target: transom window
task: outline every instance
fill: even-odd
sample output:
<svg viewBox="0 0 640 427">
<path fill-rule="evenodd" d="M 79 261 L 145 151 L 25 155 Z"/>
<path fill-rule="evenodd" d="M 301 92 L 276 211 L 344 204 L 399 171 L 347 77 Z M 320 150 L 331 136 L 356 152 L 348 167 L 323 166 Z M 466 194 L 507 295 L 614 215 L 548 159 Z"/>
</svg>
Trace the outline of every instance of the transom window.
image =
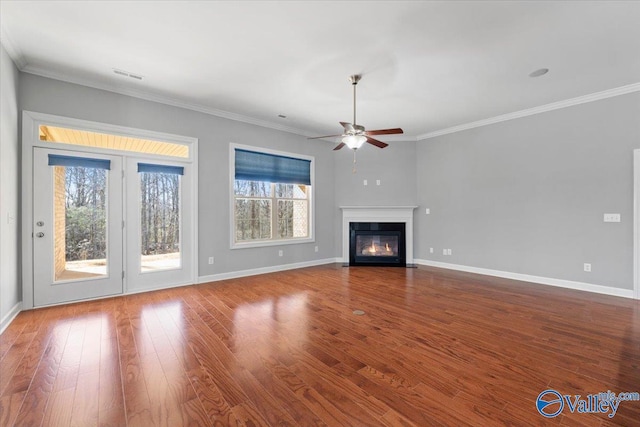
<svg viewBox="0 0 640 427">
<path fill-rule="evenodd" d="M 312 240 L 311 190 L 312 158 L 298 157 L 284 153 L 254 151 L 242 148 L 234 147 L 232 151 L 233 159 L 233 228 L 232 247 L 258 246 L 273 244 L 293 243 Z"/>
<path fill-rule="evenodd" d="M 70 128 L 48 125 L 39 125 L 39 137 L 40 141 L 69 144 L 102 149 L 116 150 L 181 158 L 186 159 L 190 157 L 190 150 L 189 145 L 181 143 L 151 140 L 139 138 L 122 136 L 114 134 L 89 131 L 74 128 Z"/>
</svg>

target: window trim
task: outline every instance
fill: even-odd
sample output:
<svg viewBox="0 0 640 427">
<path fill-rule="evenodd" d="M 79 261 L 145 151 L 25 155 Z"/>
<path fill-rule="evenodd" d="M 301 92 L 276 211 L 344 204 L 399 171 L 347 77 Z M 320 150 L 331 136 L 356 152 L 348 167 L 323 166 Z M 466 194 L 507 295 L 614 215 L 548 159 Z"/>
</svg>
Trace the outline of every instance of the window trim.
<svg viewBox="0 0 640 427">
<path fill-rule="evenodd" d="M 229 199 L 230 249 L 240 249 L 310 243 L 315 242 L 315 207 L 314 203 L 315 185 L 315 157 L 301 154 L 281 151 L 264 148 L 233 143 L 229 143 Z M 247 150 L 262 153 L 283 156 L 302 159 L 310 161 L 310 180 L 311 182 L 308 200 L 309 224 L 309 236 L 302 238 L 276 239 L 263 240 L 244 242 L 235 242 L 235 194 L 234 190 L 235 174 L 235 149 Z"/>
</svg>

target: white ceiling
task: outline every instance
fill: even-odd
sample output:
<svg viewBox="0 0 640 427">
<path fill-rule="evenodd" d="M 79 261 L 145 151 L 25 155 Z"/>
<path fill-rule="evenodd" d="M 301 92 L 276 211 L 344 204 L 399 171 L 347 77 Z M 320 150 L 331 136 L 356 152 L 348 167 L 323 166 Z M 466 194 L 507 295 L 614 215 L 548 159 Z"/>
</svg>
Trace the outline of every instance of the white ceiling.
<svg viewBox="0 0 640 427">
<path fill-rule="evenodd" d="M 439 2 L 399 1 L 112 1 L 1 1 L 2 43 L 22 71 L 103 88 L 293 132 L 308 136 L 341 133 L 340 121 L 352 122 L 352 93 L 348 75 L 362 73 L 364 77 L 358 86 L 358 121 L 369 129 L 402 127 L 408 139 L 423 139 L 442 131 L 478 121 L 486 123 L 498 117 L 604 91 L 611 93 L 640 90 L 640 2 L 592 1 L 448 1 Z M 113 74 L 114 67 L 144 76 L 142 81 Z M 538 79 L 527 75 L 543 66 L 551 71 Z"/>
</svg>

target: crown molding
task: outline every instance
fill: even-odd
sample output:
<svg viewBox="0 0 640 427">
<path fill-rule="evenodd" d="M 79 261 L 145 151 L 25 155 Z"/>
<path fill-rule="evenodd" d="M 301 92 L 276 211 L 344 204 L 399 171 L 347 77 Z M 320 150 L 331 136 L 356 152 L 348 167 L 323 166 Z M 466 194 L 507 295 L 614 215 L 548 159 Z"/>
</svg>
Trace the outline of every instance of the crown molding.
<svg viewBox="0 0 640 427">
<path fill-rule="evenodd" d="M 0 26 L 0 42 L 7 52 L 10 57 L 14 62 L 17 68 L 21 71 L 26 67 L 27 63 L 23 53 L 19 48 L 13 41 L 11 37 L 6 30 L 4 26 Z"/>
<path fill-rule="evenodd" d="M 416 142 L 417 140 L 416 136 L 405 134 L 393 134 L 391 135 L 382 135 L 372 136 L 376 139 L 386 142 Z"/>
<path fill-rule="evenodd" d="M 419 141 L 457 132 L 515 119 L 555 110 L 586 103 L 635 92 L 640 91 L 640 82 L 624 86 L 569 99 L 548 104 L 536 107 L 473 122 L 472 122 L 419 135 L 415 138 Z"/>
<path fill-rule="evenodd" d="M 42 68 L 28 65 L 19 69 L 22 72 L 84 86 L 116 93 L 141 99 L 195 111 L 214 116 L 272 129 L 290 133 L 305 137 L 312 137 L 316 135 L 310 132 L 276 123 L 218 109 L 207 107 L 199 104 L 186 102 L 175 98 L 154 94 L 149 92 L 115 86 L 105 83 L 100 83 L 86 79 L 64 75 Z M 389 142 L 402 141 L 417 141 L 416 137 L 408 135 L 382 135 L 375 138 L 380 140 Z M 323 138 L 318 140 L 334 143 L 336 142 L 330 138 Z"/>
<path fill-rule="evenodd" d="M 43 68 L 26 65 L 22 53 L 14 47 L 4 29 L 2 29 L 3 44 L 21 72 L 27 73 L 124 95 L 199 112 L 218 117 L 294 134 L 305 137 L 314 137 L 313 133 L 284 125 L 243 115 L 209 107 L 199 104 L 186 102 L 175 98 L 154 94 L 149 92 L 125 88 L 105 83 L 99 83 L 86 79 L 64 75 Z M 386 135 L 376 138 L 390 142 L 403 141 L 416 142 L 475 128 L 577 105 L 635 92 L 640 91 L 640 82 L 628 85 L 548 104 L 447 128 L 415 136 L 407 135 Z M 333 139 L 322 139 L 328 142 L 335 142 Z"/>
<path fill-rule="evenodd" d="M 281 131 L 307 137 L 312 136 L 309 132 L 275 123 L 205 106 L 200 104 L 186 102 L 175 98 L 150 93 L 150 92 L 120 87 L 105 83 L 100 83 L 86 79 L 64 75 L 42 68 L 27 65 L 21 68 L 19 67 L 22 72 L 84 86 L 116 93 L 141 99 L 199 112 L 210 115 L 227 119 Z"/>
</svg>

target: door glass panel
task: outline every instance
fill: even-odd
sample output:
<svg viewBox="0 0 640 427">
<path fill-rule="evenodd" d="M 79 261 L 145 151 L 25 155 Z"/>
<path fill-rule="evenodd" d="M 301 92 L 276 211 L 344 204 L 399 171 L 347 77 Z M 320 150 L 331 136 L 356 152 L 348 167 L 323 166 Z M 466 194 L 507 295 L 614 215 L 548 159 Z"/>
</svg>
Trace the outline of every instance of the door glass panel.
<svg viewBox="0 0 640 427">
<path fill-rule="evenodd" d="M 141 248 L 141 273 L 181 268 L 182 264 L 180 242 L 180 175 L 175 173 L 149 172 L 139 172 L 140 180 Z"/>
<path fill-rule="evenodd" d="M 107 170 L 89 167 L 67 166 L 53 166 L 54 178 L 54 281 L 62 281 L 80 279 L 102 278 L 107 275 Z"/>
</svg>

